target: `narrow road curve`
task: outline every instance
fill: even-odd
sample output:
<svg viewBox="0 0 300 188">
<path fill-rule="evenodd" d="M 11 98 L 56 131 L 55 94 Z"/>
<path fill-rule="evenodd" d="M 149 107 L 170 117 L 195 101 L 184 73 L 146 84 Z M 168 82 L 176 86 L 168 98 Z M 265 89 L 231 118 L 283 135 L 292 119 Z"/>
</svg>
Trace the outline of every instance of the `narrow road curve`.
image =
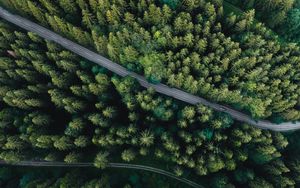
<svg viewBox="0 0 300 188">
<path fill-rule="evenodd" d="M 148 82 L 144 77 L 137 74 L 129 71 L 125 68 L 118 64 L 113 62 L 106 58 L 90 50 L 67 39 L 39 25 L 17 15 L 11 14 L 6 10 L 0 7 L 0 17 L 28 31 L 34 32 L 43 38 L 57 43 L 69 50 L 113 72 L 123 77 L 126 76 L 130 76 L 138 80 L 141 85 L 146 88 L 152 87 L 159 93 L 163 94 L 193 105 L 202 104 L 212 108 L 215 110 L 227 113 L 237 120 L 243 122 L 247 123 L 259 128 L 282 132 L 287 131 L 291 131 L 300 129 L 300 122 L 287 122 L 279 124 L 276 124 L 266 120 L 262 120 L 254 121 L 250 116 L 225 106 L 210 102 L 205 99 L 188 93 L 178 89 L 169 87 L 163 84 L 152 84 Z"/>
<path fill-rule="evenodd" d="M 130 169 L 134 169 L 152 172 L 156 173 L 175 179 L 192 187 L 197 188 L 204 188 L 204 187 L 196 183 L 185 178 L 181 178 L 170 172 L 152 167 L 141 165 L 130 164 L 124 163 L 109 163 L 107 167 L 110 168 L 119 168 Z M 72 163 L 56 162 L 36 161 L 22 161 L 17 163 L 13 163 L 11 164 L 4 161 L 0 161 L 0 165 L 24 166 L 37 167 L 94 167 L 93 163 Z"/>
</svg>

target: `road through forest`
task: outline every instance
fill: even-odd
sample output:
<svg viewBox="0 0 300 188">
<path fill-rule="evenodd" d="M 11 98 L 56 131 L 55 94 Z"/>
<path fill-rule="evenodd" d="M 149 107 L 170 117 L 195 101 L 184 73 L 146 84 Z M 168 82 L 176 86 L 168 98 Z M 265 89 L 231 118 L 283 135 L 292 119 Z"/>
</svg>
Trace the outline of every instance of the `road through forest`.
<svg viewBox="0 0 300 188">
<path fill-rule="evenodd" d="M 156 168 L 142 165 L 131 164 L 123 163 L 108 163 L 108 168 L 117 168 L 130 169 L 134 169 L 152 172 L 160 174 L 179 181 L 188 185 L 195 188 L 204 188 L 204 187 L 196 183 L 185 178 L 181 178 L 170 172 Z M 93 163 L 70 163 L 70 164 L 62 162 L 56 162 L 36 161 L 23 161 L 11 164 L 7 163 L 4 161 L 0 161 L 0 165 L 24 166 L 35 167 L 94 167 Z"/>
<path fill-rule="evenodd" d="M 232 116 L 236 120 L 247 123 L 259 128 L 282 132 L 287 131 L 291 131 L 300 129 L 300 122 L 285 122 L 280 124 L 276 124 L 266 120 L 254 120 L 248 115 L 240 112 L 229 107 L 214 103 L 207 100 L 198 96 L 193 95 L 178 89 L 170 87 L 166 85 L 162 84 L 151 84 L 142 76 L 130 71 L 118 64 L 113 62 L 106 58 L 86 48 L 63 37 L 50 30 L 17 15 L 15 15 L 0 7 L 0 16 L 7 21 L 12 23 L 28 31 L 34 32 L 43 38 L 47 40 L 52 41 L 59 44 L 65 48 L 92 62 L 93 62 L 113 72 L 122 77 L 126 76 L 130 76 L 138 80 L 141 85 L 146 88 L 154 88 L 157 92 L 179 100 L 193 105 L 202 104 L 206 106 L 210 107 L 218 111 L 224 112 Z"/>
</svg>

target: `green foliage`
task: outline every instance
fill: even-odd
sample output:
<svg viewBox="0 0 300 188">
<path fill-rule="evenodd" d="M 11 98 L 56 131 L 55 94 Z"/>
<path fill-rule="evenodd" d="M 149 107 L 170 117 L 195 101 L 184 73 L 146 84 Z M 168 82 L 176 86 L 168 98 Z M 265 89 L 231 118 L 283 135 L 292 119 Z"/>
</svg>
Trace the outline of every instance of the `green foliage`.
<svg viewBox="0 0 300 188">
<path fill-rule="evenodd" d="M 166 4 L 172 8 L 172 9 L 176 9 L 180 2 L 180 0 L 161 0 L 162 3 Z"/>
<path fill-rule="evenodd" d="M 226 188 L 224 187 L 228 188 L 227 187 L 229 188 L 234 187 L 234 186 L 230 184 L 228 178 L 223 174 L 219 174 L 218 176 L 213 179 L 211 183 L 211 187 L 216 188 Z"/>
<path fill-rule="evenodd" d="M 239 6 L 246 10 L 252 9 L 254 8 L 255 9 L 260 20 L 261 20 L 266 23 L 266 24 L 272 28 L 281 24 L 285 21 L 288 11 L 293 8 L 293 6 L 295 2 L 295 0 L 247 0 L 243 1 L 237 1 L 229 2 Z"/>
<path fill-rule="evenodd" d="M 128 3 L 123 1 L 116 4 L 108 1 L 98 2 L 92 1 L 86 2 L 82 1 L 64 0 L 55 3 L 44 0 L 39 2 L 33 2 L 28 4 L 35 4 L 43 10 L 42 14 L 51 28 L 56 31 L 83 45 L 97 49 L 101 54 L 109 56 L 112 60 L 120 63 L 132 71 L 142 73 L 153 83 L 164 82 L 171 86 L 183 89 L 190 93 L 197 94 L 214 101 L 232 104 L 251 113 L 254 118 L 266 118 L 272 115 L 283 116 L 287 120 L 295 120 L 300 118 L 297 108 L 297 96 L 298 84 L 293 81 L 294 76 L 282 76 L 292 72 L 292 67 L 296 66 L 296 57 L 292 58 L 294 53 L 289 53 L 288 57 L 282 57 L 286 50 L 291 51 L 299 50 L 292 46 L 278 43 L 278 39 L 260 23 L 254 22 L 254 11 L 249 11 L 239 16 L 229 15 L 224 23 L 222 1 L 205 2 L 182 1 L 154 1 L 148 2 L 140 1 Z M 249 8 L 255 7 L 258 16 L 267 21 L 268 25 L 276 25 L 283 21 L 295 1 L 269 0 L 265 1 L 248 0 L 243 2 L 235 1 L 231 2 Z M 62 88 L 66 87 L 71 79 L 67 73 L 60 75 L 49 66 L 42 65 L 39 71 L 51 75 L 56 85 Z M 71 63 L 74 59 L 60 60 L 52 53 L 51 58 L 56 60 L 60 68 L 65 69 L 70 72 L 74 71 L 78 68 L 75 63 Z M 31 13 L 26 3 L 17 3 L 13 0 L 6 6 L 12 6 L 20 11 L 33 16 L 41 23 L 43 22 L 37 13 Z M 37 53 L 27 52 L 22 49 L 14 49 L 17 54 L 24 54 L 27 58 L 42 59 L 41 55 Z M 82 68 L 91 68 L 94 73 L 104 72 L 86 63 L 81 63 Z M 94 89 L 94 94 L 98 95 L 103 91 L 93 85 L 89 86 Z M 76 88 L 76 94 L 86 92 L 81 88 Z M 12 41 L 12 36 L 5 32 L 5 37 Z M 279 66 L 282 61 L 288 62 L 284 67 Z M 25 37 L 19 34 L 17 38 L 21 39 Z M 282 98 L 279 93 L 286 93 Z M 293 115 L 286 115 L 293 110 Z M 290 75 L 300 74 L 296 71 Z M 74 112 L 78 110 L 67 107 Z M 26 78 L 33 80 L 31 75 Z M 96 27 L 98 22 L 102 27 Z M 295 28 L 298 24 L 292 24 Z M 24 74 L 19 71 L 21 76 Z M 64 101 L 68 103 L 73 101 Z"/>
<path fill-rule="evenodd" d="M 108 159 L 107 159 L 109 155 L 109 153 L 105 152 L 101 152 L 97 154 L 95 159 L 94 164 L 97 168 L 99 168 L 103 169 L 107 167 L 108 163 Z"/>
<path fill-rule="evenodd" d="M 235 121 L 230 117 L 202 105 L 190 106 L 168 97 L 160 95 L 152 89 L 142 90 L 137 81 L 129 77 L 121 78 L 102 68 L 87 61 L 51 42 L 46 42 L 32 33 L 14 32 L 15 28 L 0 22 L 0 98 L 1 102 L 0 121 L 0 159 L 10 162 L 16 162 L 21 160 L 42 159 L 49 161 L 64 161 L 68 163 L 87 161 L 94 161 L 94 165 L 101 169 L 108 167 L 108 162 L 114 162 L 121 159 L 125 162 L 136 163 L 157 163 L 161 168 L 174 169 L 174 174 L 188 178 L 193 175 L 196 181 L 214 187 L 286 187 L 299 186 L 299 169 L 297 159 L 297 149 L 291 148 L 299 145 L 297 136 L 266 131 Z M 249 11 L 242 15 L 229 15 L 224 19 L 222 1 L 113 1 L 103 0 L 99 1 L 67 0 L 54 1 L 44 0 L 24 2 L 11 0 L 6 5 L 29 16 L 35 17 L 36 21 L 65 36 L 102 54 L 140 74 L 144 73 L 149 80 L 155 83 L 161 82 L 216 102 L 225 103 L 246 111 L 256 118 L 277 117 L 281 120 L 298 120 L 300 116 L 299 107 L 299 46 L 289 43 L 282 43 L 262 24 L 254 20 L 254 11 Z M 73 172 L 63 174 L 50 179 L 25 176 L 24 183 L 34 187 L 38 186 L 45 187 L 107 187 L 109 179 L 96 177 L 90 180 Z M 145 179 L 153 179 L 158 182 L 156 177 L 132 175 L 130 186 L 140 187 Z M 244 1 L 246 7 L 258 6 L 260 10 L 269 11 L 269 9 L 252 1 Z M 149 187 L 167 187 L 148 183 Z M 297 27 L 297 21 L 293 21 L 291 26 Z M 257 9 L 257 15 L 262 16 Z"/>
<path fill-rule="evenodd" d="M 161 55 L 153 53 L 142 58 L 141 58 L 140 62 L 143 66 L 145 71 L 145 75 L 149 81 L 153 83 L 157 83 L 161 81 L 164 76 L 164 71 L 163 58 Z"/>
<path fill-rule="evenodd" d="M 140 143 L 142 146 L 146 146 L 148 147 L 152 145 L 153 145 L 154 141 L 154 135 L 148 130 L 146 130 L 142 132 L 140 138 Z"/>
<path fill-rule="evenodd" d="M 129 162 L 133 160 L 134 160 L 135 156 L 135 155 L 134 151 L 130 150 L 125 150 L 123 151 L 121 156 L 124 161 Z"/>
<path fill-rule="evenodd" d="M 254 174 L 253 170 L 245 169 L 239 169 L 237 170 L 236 170 L 234 174 L 235 180 L 241 184 L 244 184 L 248 182 L 249 181 L 253 180 L 255 175 Z"/>
<path fill-rule="evenodd" d="M 211 139 L 213 135 L 213 130 L 209 129 L 205 129 L 201 132 L 207 140 L 211 140 Z"/>
<path fill-rule="evenodd" d="M 300 36 L 299 32 L 300 28 L 300 8 L 296 8 L 289 11 L 287 17 L 286 22 L 282 27 L 281 31 L 286 39 L 293 41 L 297 43 L 300 43 Z"/>
</svg>

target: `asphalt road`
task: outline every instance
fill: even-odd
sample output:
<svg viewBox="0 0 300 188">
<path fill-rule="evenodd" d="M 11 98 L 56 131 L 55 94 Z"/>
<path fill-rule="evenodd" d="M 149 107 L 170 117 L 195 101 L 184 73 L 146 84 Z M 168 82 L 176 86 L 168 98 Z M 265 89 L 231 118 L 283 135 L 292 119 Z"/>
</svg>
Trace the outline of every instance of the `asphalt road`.
<svg viewBox="0 0 300 188">
<path fill-rule="evenodd" d="M 204 187 L 196 183 L 185 178 L 182 178 L 177 176 L 170 172 L 163 170 L 147 166 L 123 163 L 109 163 L 107 168 L 117 168 L 134 169 L 152 172 L 156 173 L 175 179 L 192 187 L 199 188 L 204 188 Z M 23 161 L 16 163 L 11 164 L 7 163 L 4 161 L 0 161 L 0 165 L 7 165 L 20 166 L 41 167 L 94 167 L 93 163 L 70 163 L 70 164 L 62 162 L 56 162 L 36 161 Z"/>
<path fill-rule="evenodd" d="M 159 93 L 163 94 L 193 105 L 202 104 L 210 107 L 215 110 L 227 113 L 237 120 L 243 122 L 250 124 L 262 129 L 267 129 L 280 132 L 289 131 L 300 129 L 300 122 L 287 122 L 279 124 L 274 124 L 269 121 L 265 120 L 254 121 L 250 116 L 225 106 L 210 102 L 205 99 L 188 93 L 178 89 L 169 87 L 163 84 L 152 84 L 147 81 L 144 77 L 137 74 L 133 72 L 129 71 L 125 68 L 94 52 L 63 37 L 39 25 L 17 15 L 12 14 L 0 7 L 0 17 L 28 31 L 34 32 L 45 39 L 55 42 L 67 49 L 117 74 L 123 77 L 126 76 L 130 76 L 136 78 L 141 85 L 146 88 L 152 87 Z"/>
</svg>

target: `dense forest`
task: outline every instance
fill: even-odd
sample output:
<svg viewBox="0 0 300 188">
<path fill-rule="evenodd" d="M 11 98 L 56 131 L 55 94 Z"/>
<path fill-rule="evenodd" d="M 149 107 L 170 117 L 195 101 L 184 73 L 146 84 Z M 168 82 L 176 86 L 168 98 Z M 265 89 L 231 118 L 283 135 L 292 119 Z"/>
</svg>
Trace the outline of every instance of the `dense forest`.
<svg viewBox="0 0 300 188">
<path fill-rule="evenodd" d="M 18 187 L 23 188 L 70 188 L 131 188 L 136 187 L 143 188 L 141 187 L 150 188 L 156 187 L 173 188 L 183 188 L 188 187 L 183 184 L 179 184 L 178 182 L 173 182 L 164 177 L 158 175 L 145 172 L 125 170 L 120 169 L 108 170 L 104 172 L 94 169 L 83 170 L 86 172 L 83 175 L 82 170 L 84 169 L 76 168 L 49 168 L 45 167 L 41 168 L 34 168 L 24 167 L 20 168 L 16 167 L 2 167 L 0 170 L 0 186 L 7 188 L 14 188 Z"/>
<path fill-rule="evenodd" d="M 206 187 L 267 187 L 300 187 L 299 133 L 280 133 L 264 130 L 233 120 L 230 116 L 215 111 L 202 105 L 192 106 L 158 94 L 152 89 L 144 90 L 137 81 L 129 77 L 121 78 L 106 70 L 64 49 L 55 43 L 44 40 L 33 33 L 24 31 L 4 21 L 0 21 L 0 159 L 12 163 L 25 160 L 63 161 L 67 163 L 82 162 L 91 162 L 105 174 L 78 178 L 78 171 L 66 171 L 44 177 L 33 175 L 26 170 L 10 176 L 0 175 L 2 185 L 30 176 L 23 187 L 47 186 L 63 186 L 64 182 L 83 187 L 101 184 L 113 187 L 139 187 L 131 182 L 120 185 L 115 185 L 105 177 L 108 162 L 122 162 L 154 166 L 171 171 L 176 175 L 190 179 Z M 154 83 L 161 82 L 213 100 L 232 105 L 236 108 L 248 111 L 256 118 L 271 118 L 279 121 L 300 119 L 299 106 L 300 47 L 296 44 L 283 41 L 262 23 L 255 21 L 254 10 L 241 15 L 224 13 L 222 1 L 188 0 L 184 1 L 168 0 L 157 1 L 151 0 L 132 1 L 128 0 L 89 0 L 42 0 L 30 1 L 8 0 L 1 2 L 5 6 L 79 43 L 97 51 L 133 71 L 143 74 Z M 148 179 L 143 177 L 141 184 L 160 177 L 153 175 Z M 10 168 L 2 168 L 0 174 L 9 174 Z M 165 187 L 175 187 L 166 183 Z"/>
<path fill-rule="evenodd" d="M 300 0 L 262 0 L 264 1 L 256 0 L 246 0 L 242 1 L 236 0 L 227 0 L 227 2 L 231 3 L 244 10 L 255 9 L 257 18 L 268 26 L 272 28 L 286 40 L 297 43 L 300 43 Z"/>
<path fill-rule="evenodd" d="M 94 49 L 103 55 L 135 72 L 145 75 L 153 83 L 162 82 L 214 101 L 232 105 L 237 109 L 248 111 L 255 118 L 270 118 L 279 121 L 300 119 L 299 106 L 299 79 L 300 75 L 299 68 L 300 51 L 299 47 L 291 43 L 281 43 L 276 35 L 261 23 L 254 21 L 255 12 L 251 10 L 242 15 L 225 15 L 222 0 L 187 0 L 183 1 L 169 0 L 160 1 L 150 0 L 135 1 L 115 0 L 86 1 L 82 0 L 65 0 L 49 1 L 45 0 L 33 1 L 5 0 L 2 4 L 20 14 L 26 16 L 51 29 L 81 44 Z"/>
</svg>

